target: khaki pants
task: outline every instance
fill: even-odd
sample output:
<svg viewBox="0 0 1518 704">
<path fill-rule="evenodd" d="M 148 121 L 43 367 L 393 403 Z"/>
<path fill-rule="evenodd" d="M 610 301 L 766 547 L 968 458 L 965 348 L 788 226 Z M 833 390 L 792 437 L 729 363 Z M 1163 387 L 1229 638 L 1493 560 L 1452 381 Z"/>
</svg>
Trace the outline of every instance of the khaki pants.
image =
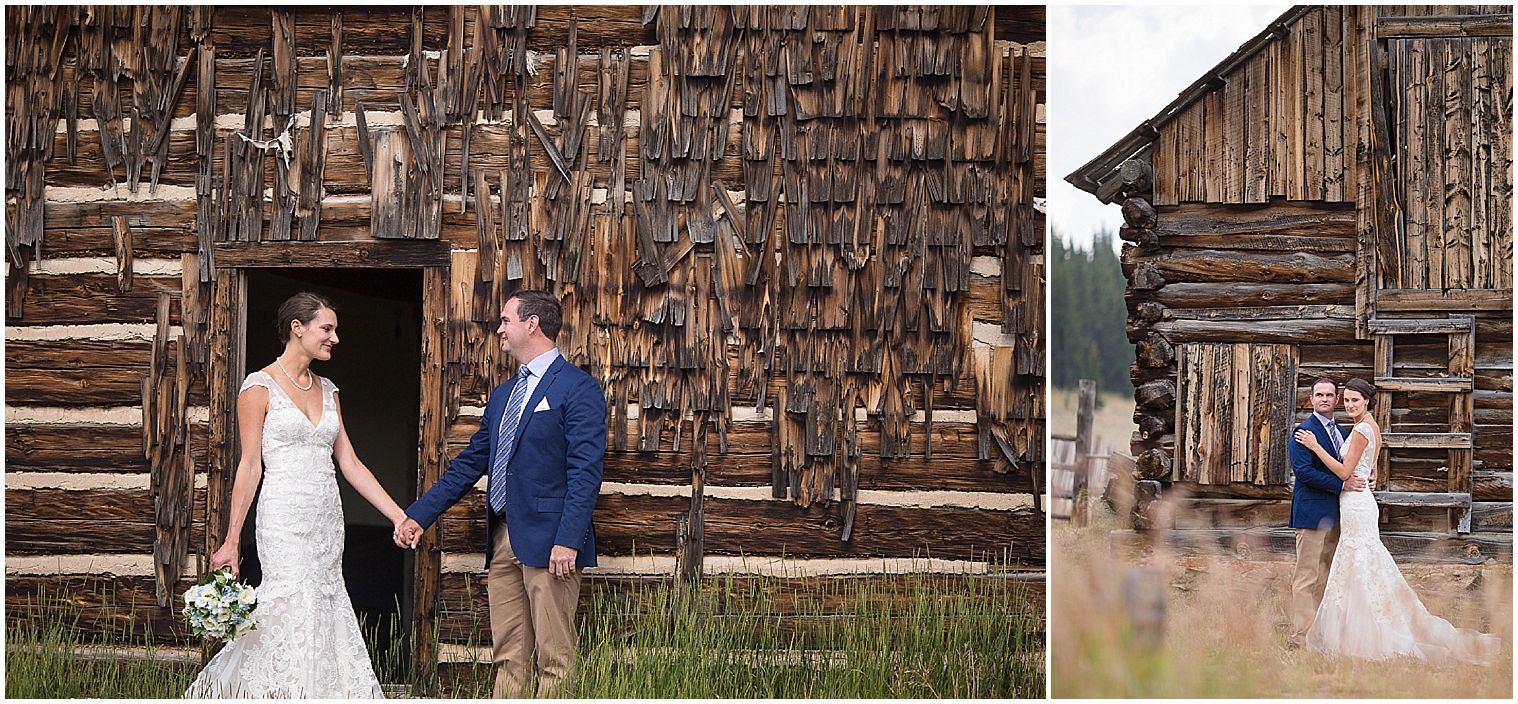
<svg viewBox="0 0 1518 704">
<path fill-rule="evenodd" d="M 1296 562 L 1293 576 L 1291 600 L 1292 640 L 1301 644 L 1315 619 L 1316 613 L 1323 598 L 1330 568 L 1340 535 L 1339 527 L 1336 525 L 1327 530 L 1297 529 L 1295 533 L 1296 551 Z"/>
<path fill-rule="evenodd" d="M 537 675 L 542 695 L 567 697 L 572 686 L 576 651 L 575 617 L 581 578 L 579 569 L 567 578 L 555 578 L 547 569 L 522 565 L 511 549 L 504 519 L 496 523 L 491 537 L 493 554 L 487 576 L 487 587 L 493 646 L 493 659 L 497 669 L 493 695 L 498 698 L 516 698 L 533 696 L 533 674 Z"/>
</svg>

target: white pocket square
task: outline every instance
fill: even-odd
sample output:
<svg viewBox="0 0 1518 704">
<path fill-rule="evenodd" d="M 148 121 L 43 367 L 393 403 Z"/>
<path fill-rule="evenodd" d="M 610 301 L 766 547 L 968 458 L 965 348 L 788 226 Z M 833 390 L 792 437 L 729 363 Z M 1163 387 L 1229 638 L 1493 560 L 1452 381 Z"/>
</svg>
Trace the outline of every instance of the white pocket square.
<svg viewBox="0 0 1518 704">
<path fill-rule="evenodd" d="M 546 397 L 541 399 L 537 406 L 534 409 L 533 413 L 540 412 L 550 410 L 550 406 L 548 401 Z"/>
</svg>

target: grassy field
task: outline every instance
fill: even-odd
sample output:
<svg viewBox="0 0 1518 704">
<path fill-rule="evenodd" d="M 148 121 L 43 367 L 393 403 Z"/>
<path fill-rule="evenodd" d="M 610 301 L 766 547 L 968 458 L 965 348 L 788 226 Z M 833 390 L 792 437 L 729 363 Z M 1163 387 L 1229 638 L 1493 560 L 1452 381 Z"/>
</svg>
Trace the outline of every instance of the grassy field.
<svg viewBox="0 0 1518 704">
<path fill-rule="evenodd" d="M 1218 697 L 1342 697 L 1509 698 L 1512 693 L 1512 565 L 1399 565 L 1430 611 L 1458 625 L 1498 634 L 1506 645 L 1496 662 L 1484 667 L 1439 668 L 1411 660 L 1380 663 L 1333 659 L 1303 650 L 1287 649 L 1287 603 L 1292 565 L 1283 561 L 1244 561 L 1222 556 L 1185 558 L 1156 554 L 1122 559 L 1109 547 L 1108 532 L 1119 526 L 1100 509 L 1089 527 L 1078 529 L 1056 522 L 1051 547 L 1052 692 L 1055 697 L 1187 698 Z"/>
<path fill-rule="evenodd" d="M 778 584 L 738 587 L 713 578 L 698 595 L 657 581 L 641 592 L 594 600 L 580 616 L 579 679 L 571 696 L 601 698 L 902 698 L 906 697 L 993 698 L 1041 697 L 1044 691 L 1042 612 L 1030 612 L 1024 584 L 994 577 L 968 579 L 924 575 L 889 581 L 833 579 L 801 596 L 779 592 Z M 199 662 L 104 659 L 80 655 L 100 646 L 134 647 L 151 656 L 145 640 L 127 633 L 100 640 L 81 639 L 65 606 L 52 613 L 7 619 L 5 696 L 18 698 L 119 697 L 178 698 L 193 677 Z M 491 672 L 489 666 L 453 666 L 424 693 L 453 697 L 490 697 Z M 399 681 L 404 677 L 400 662 L 375 660 L 381 682 Z"/>
</svg>

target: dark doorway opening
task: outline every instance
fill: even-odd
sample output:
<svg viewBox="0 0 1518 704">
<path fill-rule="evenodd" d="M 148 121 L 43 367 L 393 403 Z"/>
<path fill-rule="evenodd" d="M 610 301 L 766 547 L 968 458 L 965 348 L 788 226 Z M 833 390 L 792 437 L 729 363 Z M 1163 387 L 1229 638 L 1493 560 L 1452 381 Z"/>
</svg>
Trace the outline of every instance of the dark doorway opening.
<svg viewBox="0 0 1518 704">
<path fill-rule="evenodd" d="M 310 291 L 330 299 L 337 313 L 339 342 L 329 361 L 313 363 L 312 369 L 338 386 L 344 427 L 357 454 L 393 498 L 404 507 L 415 497 L 419 441 L 422 305 L 422 271 L 395 269 L 279 269 L 246 269 L 247 294 L 246 373 L 267 367 L 284 350 L 276 334 L 274 319 L 279 305 L 295 292 Z M 346 527 L 343 566 L 345 583 L 382 682 L 409 681 L 409 632 L 412 621 L 414 555 L 393 545 L 391 524 L 340 476 L 338 480 Z M 256 584 L 261 578 L 255 535 L 256 499 L 242 530 L 243 576 Z"/>
</svg>

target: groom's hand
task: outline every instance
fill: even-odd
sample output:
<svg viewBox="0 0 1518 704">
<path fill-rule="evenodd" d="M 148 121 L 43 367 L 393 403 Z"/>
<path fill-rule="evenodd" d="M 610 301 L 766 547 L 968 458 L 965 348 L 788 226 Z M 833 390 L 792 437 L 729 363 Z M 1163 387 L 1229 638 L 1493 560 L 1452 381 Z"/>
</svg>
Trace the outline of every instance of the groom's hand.
<svg viewBox="0 0 1518 704">
<path fill-rule="evenodd" d="M 556 577 L 568 577 L 574 570 L 578 552 L 576 549 L 560 545 L 554 545 L 551 550 L 548 568 L 551 574 Z"/>
<path fill-rule="evenodd" d="M 414 549 L 424 531 L 416 521 L 409 517 L 395 524 L 393 538 L 396 545 L 401 548 Z"/>
<path fill-rule="evenodd" d="M 1367 482 L 1365 478 L 1355 475 L 1344 481 L 1344 489 L 1348 491 L 1364 491 L 1367 487 Z"/>
</svg>

